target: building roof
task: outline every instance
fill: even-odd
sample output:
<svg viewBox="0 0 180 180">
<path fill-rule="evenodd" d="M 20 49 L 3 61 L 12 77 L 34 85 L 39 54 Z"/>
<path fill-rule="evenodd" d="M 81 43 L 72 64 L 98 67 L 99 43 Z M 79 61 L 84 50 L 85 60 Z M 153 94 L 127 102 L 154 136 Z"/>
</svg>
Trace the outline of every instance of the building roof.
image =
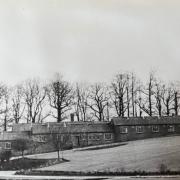
<svg viewBox="0 0 180 180">
<path fill-rule="evenodd" d="M 0 134 L 0 141 L 11 141 L 15 140 L 19 138 L 21 139 L 24 138 L 28 138 L 29 136 L 30 135 L 26 132 L 4 132 Z"/>
<path fill-rule="evenodd" d="M 50 131 L 56 133 L 56 132 L 65 133 L 83 133 L 87 132 L 88 133 L 92 132 L 96 133 L 105 132 L 113 132 L 112 125 L 111 127 L 110 123 L 102 122 L 75 122 L 71 123 L 69 122 L 65 122 L 67 123 L 63 123 L 49 124 L 49 127 Z"/>
<path fill-rule="evenodd" d="M 18 124 L 13 124 L 12 129 L 13 132 L 17 132 L 26 131 L 31 131 L 31 126 L 32 128 L 31 124 L 24 123 L 20 123 Z"/>
<path fill-rule="evenodd" d="M 169 124 L 171 125 L 176 124 L 180 124 L 180 116 L 172 117 L 173 116 L 166 117 L 168 116 L 164 117 L 159 117 L 155 116 L 153 117 L 130 117 L 128 118 L 126 117 L 121 118 L 117 117 L 111 119 L 113 120 L 111 121 L 113 125 L 123 125 L 127 126 L 132 125 L 151 125 L 155 124 L 153 125 Z"/>
<path fill-rule="evenodd" d="M 75 133 L 94 132 L 111 132 L 113 131 L 110 122 L 63 122 L 59 123 L 49 122 L 51 123 L 40 124 L 36 123 L 31 125 L 32 124 L 15 124 L 13 127 L 13 132 L 17 132 L 26 131 L 26 132 L 31 131 L 33 135 L 34 134 L 44 134 L 53 132 L 54 133 Z"/>
</svg>

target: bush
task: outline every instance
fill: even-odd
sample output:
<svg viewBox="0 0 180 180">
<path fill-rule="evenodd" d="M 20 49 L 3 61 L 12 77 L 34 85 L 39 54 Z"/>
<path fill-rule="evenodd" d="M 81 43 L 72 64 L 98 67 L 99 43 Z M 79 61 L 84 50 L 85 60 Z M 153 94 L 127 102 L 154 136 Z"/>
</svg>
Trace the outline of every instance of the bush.
<svg viewBox="0 0 180 180">
<path fill-rule="evenodd" d="M 64 148 L 64 150 L 68 150 L 73 149 L 73 147 L 72 142 L 71 144 L 67 144 Z"/>
<path fill-rule="evenodd" d="M 160 173 L 164 173 L 168 171 L 167 165 L 163 164 L 160 164 L 159 169 Z"/>
<path fill-rule="evenodd" d="M 29 147 L 30 141 L 26 139 L 17 139 L 13 142 L 12 147 L 13 149 L 17 151 L 20 151 L 22 153 L 22 157 L 24 157 L 24 151 L 28 149 Z"/>
<path fill-rule="evenodd" d="M 5 160 L 6 161 L 8 162 L 10 159 L 12 155 L 12 152 L 9 150 L 4 150 L 0 152 L 0 159 L 2 164 Z"/>
</svg>

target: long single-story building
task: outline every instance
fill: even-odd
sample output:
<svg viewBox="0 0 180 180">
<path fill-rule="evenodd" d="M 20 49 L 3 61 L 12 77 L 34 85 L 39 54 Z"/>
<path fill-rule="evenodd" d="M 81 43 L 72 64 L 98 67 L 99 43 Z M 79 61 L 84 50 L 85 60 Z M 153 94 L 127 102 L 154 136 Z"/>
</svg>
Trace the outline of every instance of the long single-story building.
<svg viewBox="0 0 180 180">
<path fill-rule="evenodd" d="M 136 117 L 134 118 L 114 118 L 112 119 L 112 123 L 114 127 L 115 141 L 117 142 L 121 141 L 125 141 L 141 139 L 157 137 L 179 134 L 180 134 L 180 117 L 160 117 L 162 118 L 156 117 L 148 117 L 140 118 Z"/>
<path fill-rule="evenodd" d="M 33 144 L 27 153 L 37 153 L 53 151 L 54 149 L 52 142 L 52 135 L 65 135 L 69 137 L 66 143 L 66 147 L 69 148 L 80 147 L 118 142 L 157 137 L 172 135 L 180 135 L 180 116 L 174 117 L 134 117 L 126 118 L 128 117 L 120 118 L 114 118 L 109 122 L 65 122 L 57 123 L 33 124 L 14 124 L 11 132 L 7 132 L 1 133 L 0 138 L 0 148 L 10 149 L 12 142 L 19 138 L 27 138 L 32 140 Z"/>
</svg>

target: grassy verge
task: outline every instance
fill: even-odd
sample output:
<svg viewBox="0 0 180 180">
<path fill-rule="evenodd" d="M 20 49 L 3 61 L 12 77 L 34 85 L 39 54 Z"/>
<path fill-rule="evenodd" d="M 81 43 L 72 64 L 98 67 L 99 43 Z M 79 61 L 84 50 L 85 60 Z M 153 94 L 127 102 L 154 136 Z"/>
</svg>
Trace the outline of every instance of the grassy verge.
<svg viewBox="0 0 180 180">
<path fill-rule="evenodd" d="M 93 150 L 98 150 L 103 149 L 112 148 L 125 145 L 129 144 L 126 142 L 120 142 L 122 143 L 112 143 L 100 145 L 95 145 L 91 146 L 91 145 L 84 147 L 76 148 L 72 150 L 76 151 L 80 151 Z"/>
<path fill-rule="evenodd" d="M 82 150 L 80 151 L 91 150 L 98 150 L 105 149 L 112 148 L 120 146 L 127 145 L 127 143 L 123 143 L 119 144 L 115 145 L 117 144 L 114 145 L 104 146 L 97 147 L 99 146 L 95 147 L 91 147 L 87 149 Z"/>
<path fill-rule="evenodd" d="M 59 161 L 56 159 L 35 159 L 25 158 L 22 158 L 18 159 L 10 160 L 9 162 L 5 162 L 0 164 L 0 168 L 1 172 L 3 170 L 25 170 L 37 168 L 49 166 L 55 164 L 64 162 L 64 160 Z"/>
</svg>

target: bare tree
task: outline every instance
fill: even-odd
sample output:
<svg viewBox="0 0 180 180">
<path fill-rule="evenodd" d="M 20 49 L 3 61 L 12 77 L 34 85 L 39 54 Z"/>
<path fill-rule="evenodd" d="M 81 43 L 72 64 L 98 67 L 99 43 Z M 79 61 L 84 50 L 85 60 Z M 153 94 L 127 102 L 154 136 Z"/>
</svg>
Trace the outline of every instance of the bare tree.
<svg viewBox="0 0 180 180">
<path fill-rule="evenodd" d="M 53 117 L 57 119 L 57 122 L 61 122 L 63 120 L 65 113 L 71 109 L 72 102 L 73 98 L 73 89 L 70 84 L 66 81 L 63 80 L 62 76 L 61 76 L 58 74 L 56 74 L 56 76 L 55 80 L 52 81 L 49 86 L 48 96 L 49 98 L 50 106 L 55 109 L 57 113 L 56 114 L 58 115 L 53 115 Z"/>
<path fill-rule="evenodd" d="M 24 95 L 26 106 L 26 111 L 27 113 L 26 118 L 28 123 L 30 122 L 35 123 L 36 121 L 40 121 L 50 115 L 48 114 L 50 113 L 45 114 L 42 118 L 42 112 L 43 108 L 42 108 L 45 102 L 45 100 L 47 93 L 47 89 L 40 84 L 42 83 L 38 80 L 34 79 L 35 80 L 28 80 L 25 82 L 24 89 Z"/>
<path fill-rule="evenodd" d="M 162 89 L 162 100 L 165 107 L 165 111 L 164 109 L 166 115 L 169 116 L 172 109 L 172 105 L 174 93 L 171 85 L 168 85 L 168 86 L 164 84 L 162 87 L 163 91 Z"/>
<path fill-rule="evenodd" d="M 179 101 L 180 97 L 179 88 L 179 82 L 174 83 L 172 84 L 174 97 L 173 98 L 174 104 L 173 102 L 173 107 L 175 115 L 178 116 L 179 110 Z"/>
<path fill-rule="evenodd" d="M 97 83 L 93 85 L 92 84 L 91 89 L 89 97 L 88 105 L 92 111 L 94 116 L 100 121 L 104 121 L 106 119 L 105 116 L 105 112 L 106 114 L 105 110 L 108 104 L 107 101 L 108 103 L 109 96 L 108 98 L 107 87 L 103 84 Z"/>
<path fill-rule="evenodd" d="M 150 72 L 149 76 L 149 80 L 147 84 L 147 88 L 143 88 L 145 89 L 141 92 L 143 92 L 145 101 L 144 102 L 142 107 L 141 108 L 144 112 L 150 116 L 153 116 L 154 110 L 153 106 L 154 104 L 153 98 L 154 92 L 154 82 L 155 78 L 154 76 L 154 72 Z"/>
<path fill-rule="evenodd" d="M 0 86 L 0 112 L 1 126 L 2 126 L 4 131 L 7 131 L 8 124 L 11 122 L 10 113 L 10 106 L 9 102 L 10 94 L 10 87 L 9 89 L 6 85 L 2 84 Z"/>
<path fill-rule="evenodd" d="M 141 117 L 143 112 L 142 111 L 143 107 L 143 103 L 142 92 L 143 86 L 141 82 L 139 80 L 138 85 L 137 92 L 136 96 L 135 103 L 138 107 L 139 109 L 138 108 L 139 112 L 139 116 Z M 136 109 L 136 113 L 137 115 L 137 111 Z"/>
<path fill-rule="evenodd" d="M 130 85 L 131 96 L 131 100 L 132 114 L 133 117 L 137 116 L 137 96 L 138 90 L 139 86 L 138 88 L 139 83 L 137 79 L 137 78 L 134 73 L 131 73 L 130 78 L 131 87 Z"/>
<path fill-rule="evenodd" d="M 126 100 L 125 98 L 127 94 L 129 96 L 129 92 L 128 93 L 127 90 L 129 91 L 128 83 L 128 76 L 129 78 L 128 74 L 117 74 L 114 79 L 112 83 L 111 84 L 111 98 L 115 108 L 116 112 L 116 113 L 118 116 L 119 117 L 123 117 L 125 113 L 126 109 L 127 111 L 127 106 L 124 105 L 127 104 L 127 101 L 129 106 L 129 97 Z"/>
<path fill-rule="evenodd" d="M 178 93 L 176 90 L 174 93 L 174 107 L 175 115 L 178 116 L 179 107 L 178 98 L 179 100 Z"/>
<path fill-rule="evenodd" d="M 78 121 L 80 121 L 80 93 L 79 86 L 77 83 L 76 86 L 74 94 L 75 94 L 74 97 L 73 102 L 73 106 L 75 110 L 75 114 L 77 118 Z"/>
<path fill-rule="evenodd" d="M 10 89 L 7 87 L 6 86 L 4 97 L 4 109 L 5 107 L 4 112 L 4 131 L 7 131 L 8 122 L 12 121 L 11 120 L 10 115 L 10 107 L 9 103 L 10 93 Z"/>
<path fill-rule="evenodd" d="M 127 73 L 127 78 L 126 91 L 127 107 L 127 117 L 130 117 L 130 87 L 129 80 L 129 76 Z"/>
<path fill-rule="evenodd" d="M 23 115 L 25 108 L 25 104 L 23 96 L 23 89 L 22 85 L 16 85 L 13 89 L 11 100 L 12 106 L 11 105 L 12 109 L 12 118 L 16 124 L 19 123 L 19 122 L 23 116 Z"/>
<path fill-rule="evenodd" d="M 85 121 L 89 118 L 87 116 L 88 110 L 88 100 L 89 94 L 88 87 L 86 85 L 82 84 L 76 84 L 75 94 L 74 101 L 75 112 L 77 117 L 78 121 Z"/>
<path fill-rule="evenodd" d="M 155 99 L 156 103 L 155 101 L 155 106 L 157 110 L 159 116 L 161 117 L 162 115 L 163 108 L 162 110 L 163 106 L 162 108 L 163 94 L 163 86 L 161 82 L 162 81 L 157 81 L 155 82 L 155 86 L 154 95 Z"/>
</svg>

